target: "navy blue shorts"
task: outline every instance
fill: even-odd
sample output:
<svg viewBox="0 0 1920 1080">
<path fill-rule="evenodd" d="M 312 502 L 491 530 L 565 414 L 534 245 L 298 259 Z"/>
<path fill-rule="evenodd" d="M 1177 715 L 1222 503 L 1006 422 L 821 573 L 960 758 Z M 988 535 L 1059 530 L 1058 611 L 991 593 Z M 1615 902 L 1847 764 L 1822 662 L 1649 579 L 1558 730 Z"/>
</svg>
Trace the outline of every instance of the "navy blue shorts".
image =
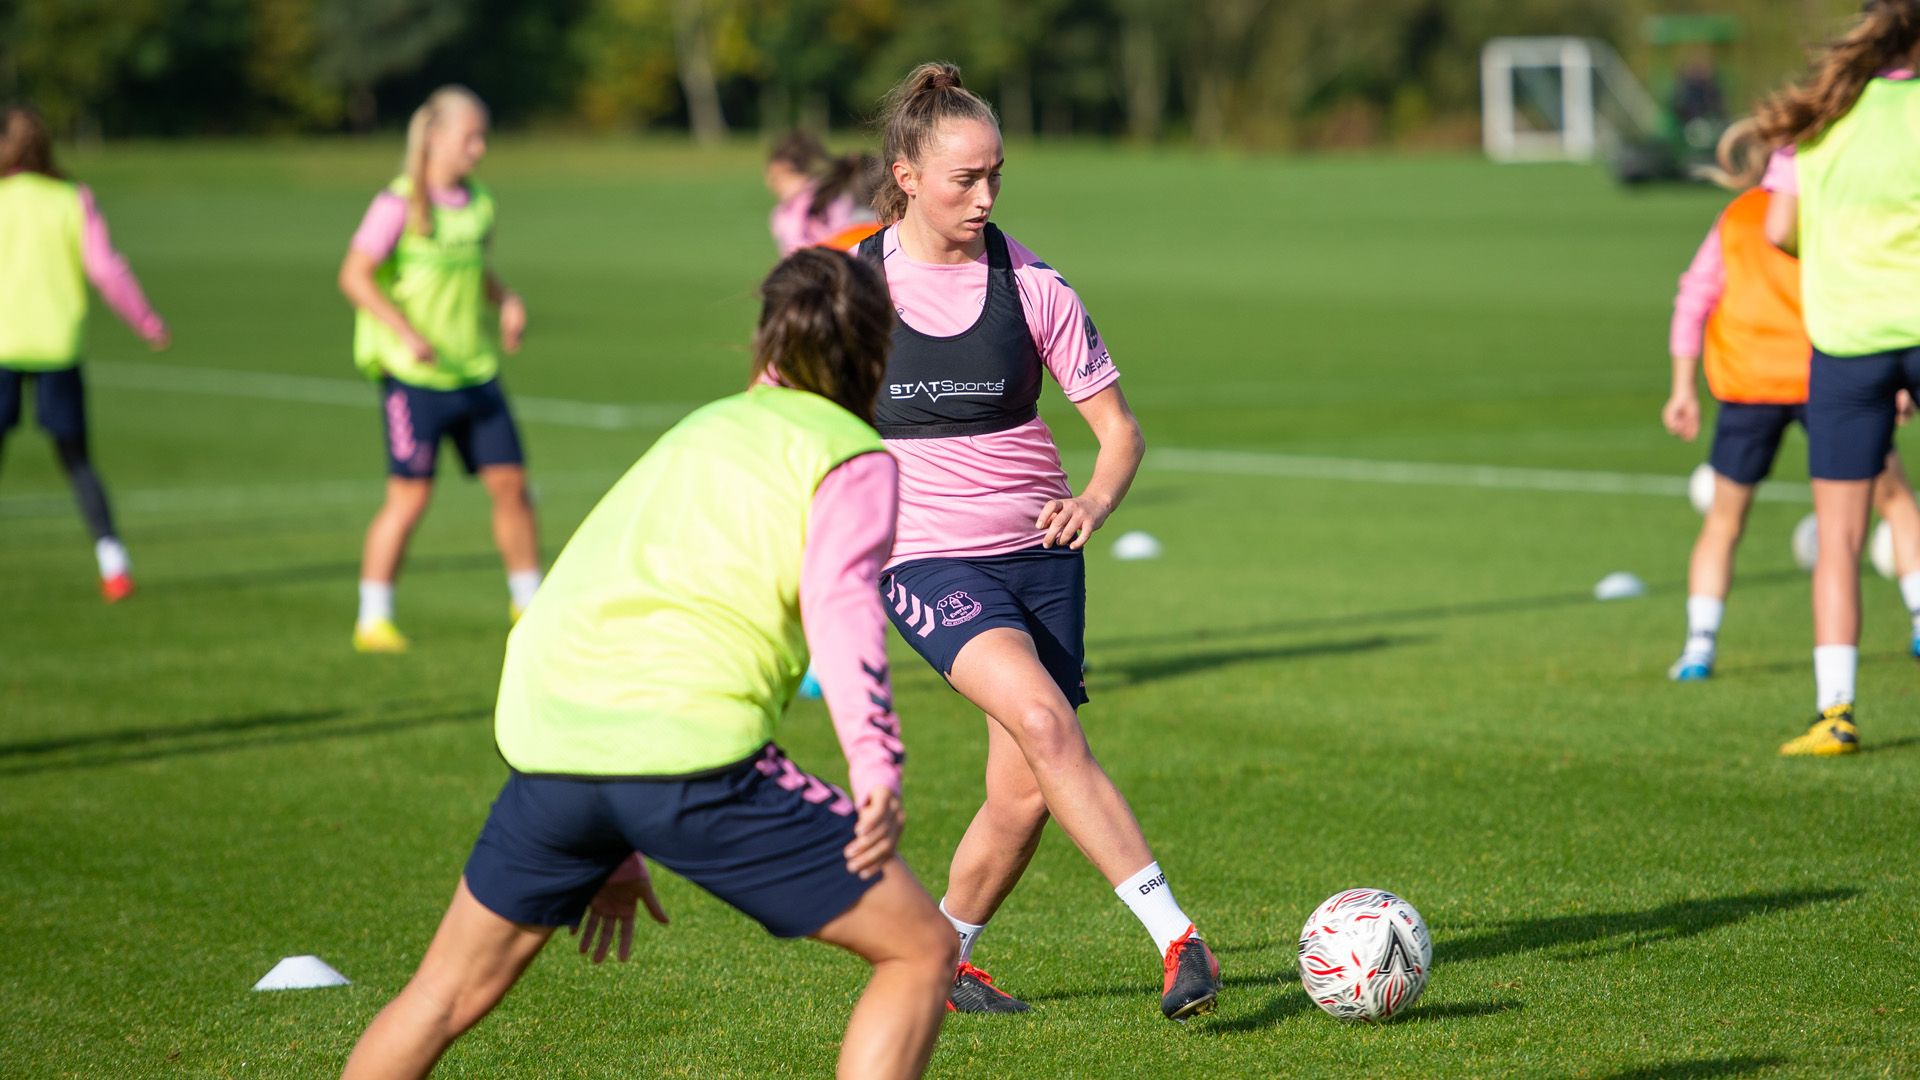
<svg viewBox="0 0 1920 1080">
<path fill-rule="evenodd" d="M 1920 347 L 1852 357 L 1837 357 L 1813 350 L 1807 418 L 1810 475 L 1818 480 L 1868 480 L 1878 476 L 1893 445 L 1897 392 L 1903 388 L 1920 394 Z"/>
<path fill-rule="evenodd" d="M 602 780 L 512 773 L 496 799 L 463 872 L 470 891 L 486 908 L 515 923 L 544 926 L 574 925 L 612 871 L 635 850 L 703 888 L 781 937 L 806 937 L 848 910 L 879 879 L 863 880 L 846 869 L 843 849 L 854 837 L 854 806 L 841 789 L 803 773 L 772 744 L 753 758 L 714 773 L 671 779 Z"/>
<path fill-rule="evenodd" d="M 1799 404 L 1720 403 L 1709 461 L 1715 472 L 1739 484 L 1752 486 L 1763 480 L 1770 474 L 1785 432 L 1794 423 L 1806 424 L 1806 406 Z"/>
<path fill-rule="evenodd" d="M 883 575 L 881 586 L 891 620 L 903 639 L 943 676 L 950 676 L 957 657 L 966 644 L 988 628 L 1009 627 L 1030 635 L 1040 659 L 1073 708 L 1089 701 L 1084 682 L 1085 564 L 1081 551 L 1037 547 L 1009 554 L 976 558 L 932 558 L 901 563 Z"/>
<path fill-rule="evenodd" d="M 383 416 L 390 475 L 407 478 L 429 478 L 434 476 L 439 442 L 444 437 L 452 442 L 469 476 L 485 466 L 523 464 L 524 457 L 517 429 L 499 379 L 455 390 L 438 390 L 413 386 L 388 378 L 383 385 Z"/>
<path fill-rule="evenodd" d="M 31 378 L 35 387 L 35 414 L 38 425 L 53 439 L 65 441 L 85 441 L 87 437 L 84 382 L 79 365 L 61 369 L 31 372 L 0 367 L 0 434 L 9 431 L 20 422 L 25 381 Z"/>
</svg>

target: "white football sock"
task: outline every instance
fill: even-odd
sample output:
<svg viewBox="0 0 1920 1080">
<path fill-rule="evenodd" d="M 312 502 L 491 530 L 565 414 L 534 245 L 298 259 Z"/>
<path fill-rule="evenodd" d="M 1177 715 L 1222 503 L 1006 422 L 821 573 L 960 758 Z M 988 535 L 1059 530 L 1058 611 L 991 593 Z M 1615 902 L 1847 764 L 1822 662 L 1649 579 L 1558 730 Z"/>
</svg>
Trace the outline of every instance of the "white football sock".
<svg viewBox="0 0 1920 1080">
<path fill-rule="evenodd" d="M 109 536 L 97 541 L 95 551 L 100 577 L 104 579 L 128 573 L 130 569 L 130 561 L 128 553 L 122 543 L 115 537 Z"/>
<path fill-rule="evenodd" d="M 363 626 L 385 620 L 391 620 L 393 616 L 393 601 L 394 587 L 392 583 L 362 580 L 359 584 L 360 605 L 357 623 Z"/>
<path fill-rule="evenodd" d="M 1688 627 L 1688 637 L 1685 651 L 1689 654 L 1705 654 L 1710 656 L 1715 651 L 1715 643 L 1724 612 L 1724 599 L 1706 596 L 1690 596 L 1686 603 Z"/>
<path fill-rule="evenodd" d="M 1813 649 L 1817 691 L 1817 709 L 1823 711 L 1834 704 L 1850 704 L 1854 702 L 1858 654 L 1857 645 L 1822 645 Z"/>
<path fill-rule="evenodd" d="M 1164 957 L 1168 947 L 1192 927 L 1192 922 L 1179 907 L 1158 863 L 1153 862 L 1115 887 L 1115 892 L 1126 904 L 1154 940 L 1157 952 Z"/>
<path fill-rule="evenodd" d="M 958 936 L 959 942 L 959 962 L 964 963 L 968 962 L 975 943 L 985 928 L 985 924 L 972 924 L 959 919 L 947 909 L 944 896 L 939 905 L 941 913 L 947 918 Z"/>
<path fill-rule="evenodd" d="M 1920 570 L 1904 575 L 1899 580 L 1899 586 L 1904 601 L 1913 619 L 1913 626 L 1920 631 Z"/>
<path fill-rule="evenodd" d="M 511 572 L 506 576 L 512 604 L 523 611 L 531 602 L 542 580 L 542 575 L 539 569 Z"/>
</svg>

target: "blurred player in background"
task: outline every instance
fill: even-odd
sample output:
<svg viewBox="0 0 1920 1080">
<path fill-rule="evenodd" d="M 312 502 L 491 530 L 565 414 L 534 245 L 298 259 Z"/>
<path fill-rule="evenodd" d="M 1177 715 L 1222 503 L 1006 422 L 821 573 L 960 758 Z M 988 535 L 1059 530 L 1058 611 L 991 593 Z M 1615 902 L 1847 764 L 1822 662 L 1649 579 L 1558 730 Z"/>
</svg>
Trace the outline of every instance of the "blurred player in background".
<svg viewBox="0 0 1920 1080">
<path fill-rule="evenodd" d="M 372 200 L 338 274 L 340 289 L 357 309 L 354 350 L 357 367 L 381 385 L 389 473 L 385 501 L 366 533 L 353 645 L 361 652 L 400 653 L 409 646 L 394 624 L 394 585 L 407 545 L 430 500 L 440 440 L 451 440 L 469 474 L 478 474 L 491 499 L 493 535 L 505 565 L 512 618 L 525 609 L 541 581 L 535 516 L 529 496 L 520 437 L 498 375 L 500 352 L 517 352 L 527 323 L 524 303 L 489 268 L 489 251 L 496 207 L 488 189 L 470 177 L 486 150 L 488 111 L 478 97 L 464 87 L 448 86 L 435 91 L 410 119 L 403 174 Z"/>
<path fill-rule="evenodd" d="M 886 183 L 875 207 L 889 227 L 860 244 L 859 256 L 881 268 L 900 319 L 875 421 L 901 468 L 901 529 L 882 584 L 896 628 L 905 641 L 987 716 L 986 798 L 956 849 L 942 906 L 962 944 L 949 1004 L 962 1012 L 1016 1012 L 1028 1009 L 969 961 L 976 939 L 1023 874 L 1052 815 L 1146 928 L 1163 963 L 1163 1014 L 1177 1021 L 1212 1007 L 1220 985 L 1217 962 L 1177 902 L 1126 801 L 1091 752 L 1076 712 L 1087 700 L 1083 676 L 1085 592 L 1083 547 L 1125 496 L 1144 454 L 1144 439 L 1116 381 L 1119 373 L 1077 295 L 1059 274 L 988 221 L 1000 188 L 1003 148 L 995 115 L 949 64 L 924 64 L 893 89 L 884 107 Z M 1101 445 L 1091 478 L 1082 493 L 1074 496 L 1037 402 L 1045 374 L 1056 380 Z"/>
<path fill-rule="evenodd" d="M 597 961 L 618 933 L 620 960 L 627 959 L 638 900 L 665 923 L 638 851 L 688 878 L 782 937 L 810 936 L 862 956 L 874 973 L 847 1026 L 837 1071 L 844 1078 L 914 1077 L 923 1071 L 939 1028 L 957 951 L 949 927 L 896 851 L 903 820 L 899 792 L 903 752 L 888 679 L 884 618 L 874 584 L 894 539 L 898 469 L 870 424 L 893 317 L 876 274 L 841 254 L 806 249 L 781 262 L 764 282 L 751 390 L 700 409 L 660 438 L 588 515 L 555 563 L 551 578 L 509 638 L 495 722 L 500 751 L 513 770 L 491 810 L 444 920 L 412 982 L 374 1020 L 346 1066 L 347 1079 L 424 1076 L 448 1045 L 503 998 L 555 929 L 590 913 L 583 953 L 600 930 Z M 802 772 L 773 743 L 774 732 L 812 651 L 822 671 L 834 726 L 848 761 L 852 797 Z"/>
<path fill-rule="evenodd" d="M 1813 574 L 1814 660 L 1818 716 L 1804 734 L 1781 745 L 1781 754 L 1826 756 L 1857 753 L 1859 740 L 1854 711 L 1860 623 L 1859 557 L 1867 531 L 1873 484 L 1891 448 L 1901 392 L 1920 390 L 1920 162 L 1920 83 L 1911 78 L 1920 46 L 1920 0 L 1870 0 L 1851 27 L 1816 57 L 1809 79 L 1764 99 L 1756 113 L 1762 139 L 1781 150 L 1769 172 L 1768 237 L 1800 258 L 1804 321 L 1813 347 L 1806 421 L 1819 550 Z"/>
<path fill-rule="evenodd" d="M 0 115 L 0 441 L 20 422 L 28 384 L 34 389 L 36 422 L 50 439 L 93 539 L 102 595 L 109 603 L 125 599 L 134 589 L 128 554 L 115 528 L 108 501 L 90 455 L 82 360 L 89 280 L 117 315 L 156 351 L 168 346 L 168 329 L 149 304 L 125 259 L 112 247 L 106 223 L 89 189 L 66 178 L 54 162 L 49 134 L 35 110 L 15 105 Z"/>
<path fill-rule="evenodd" d="M 1670 434 L 1691 441 L 1698 435 L 1702 416 L 1695 383 L 1703 355 L 1708 386 L 1719 405 L 1710 456 L 1716 487 L 1690 561 L 1686 643 L 1668 675 L 1676 681 L 1704 680 L 1712 674 L 1725 600 L 1732 583 L 1733 561 L 1759 483 L 1769 475 L 1788 426 L 1804 422 L 1811 347 L 1802 324 L 1798 260 L 1769 243 L 1764 226 L 1771 195 L 1760 183 L 1770 149 L 1757 139 L 1752 120 L 1730 127 L 1721 143 L 1721 166 L 1707 176 L 1739 194 L 1719 216 L 1681 279 L 1671 324 L 1672 390 L 1661 417 Z M 1892 528 L 1902 591 L 1910 609 L 1911 649 L 1920 653 L 1920 508 L 1895 453 L 1874 483 L 1874 503 Z"/>
<path fill-rule="evenodd" d="M 853 193 L 860 176 L 857 155 L 833 159 L 817 139 L 808 132 L 794 131 L 782 138 L 771 150 L 764 172 L 764 183 L 777 202 L 770 216 L 770 231 L 781 258 L 800 248 L 820 244 L 853 223 L 860 210 Z"/>
</svg>

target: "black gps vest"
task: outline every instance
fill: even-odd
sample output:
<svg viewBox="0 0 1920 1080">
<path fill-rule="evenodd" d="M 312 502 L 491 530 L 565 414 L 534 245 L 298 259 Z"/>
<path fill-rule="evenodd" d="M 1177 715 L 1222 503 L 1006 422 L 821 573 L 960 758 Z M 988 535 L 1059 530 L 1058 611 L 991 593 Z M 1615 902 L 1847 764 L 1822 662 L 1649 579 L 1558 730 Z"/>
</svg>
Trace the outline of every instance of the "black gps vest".
<svg viewBox="0 0 1920 1080">
<path fill-rule="evenodd" d="M 957 335 L 942 338 L 920 333 L 898 319 L 892 333 L 892 349 L 875 409 L 875 428 L 882 437 L 893 439 L 933 438 L 981 435 L 1010 429 L 1035 419 L 1041 383 L 1041 360 L 1024 316 L 1005 236 L 990 222 L 984 228 L 989 277 L 982 314 L 971 327 Z M 857 254 L 879 272 L 884 285 L 884 230 L 862 241 Z"/>
</svg>

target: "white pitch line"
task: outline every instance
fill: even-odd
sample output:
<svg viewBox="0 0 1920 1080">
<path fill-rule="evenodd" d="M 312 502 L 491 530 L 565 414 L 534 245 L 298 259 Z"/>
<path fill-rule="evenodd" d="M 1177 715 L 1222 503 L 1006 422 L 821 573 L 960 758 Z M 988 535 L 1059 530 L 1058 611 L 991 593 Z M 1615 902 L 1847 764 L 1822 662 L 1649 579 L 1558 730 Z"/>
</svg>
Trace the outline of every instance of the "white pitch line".
<svg viewBox="0 0 1920 1080">
<path fill-rule="evenodd" d="M 1686 497 L 1689 481 L 1683 476 L 1579 470 L 1540 469 L 1506 466 L 1389 461 L 1296 455 L 1271 452 L 1168 448 L 1149 450 L 1145 463 L 1151 468 L 1177 472 L 1281 478 L 1579 494 L 1636 495 Z M 1770 502 L 1810 503 L 1807 485 L 1787 482 L 1762 486 L 1756 497 Z"/>
<path fill-rule="evenodd" d="M 108 487 L 115 511 L 133 515 L 191 514 L 197 516 L 241 515 L 359 505 L 371 510 L 381 499 L 384 476 L 374 474 L 365 479 L 243 485 L 119 489 Z M 65 493 L 0 495 L 0 520 L 50 518 L 65 520 L 74 515 L 72 498 Z M 620 474 L 616 468 L 605 471 L 583 470 L 533 474 L 529 483 L 536 497 L 546 491 L 599 491 L 611 486 Z M 459 476 L 457 469 L 442 474 L 449 478 Z"/>
<path fill-rule="evenodd" d="M 372 386 L 364 380 L 133 362 L 94 361 L 88 364 L 89 379 L 104 387 L 361 408 L 372 412 L 379 404 Z M 511 399 L 516 416 L 526 421 L 600 430 L 652 429 L 669 427 L 697 407 L 696 403 L 662 402 L 635 405 L 515 395 Z"/>
</svg>

